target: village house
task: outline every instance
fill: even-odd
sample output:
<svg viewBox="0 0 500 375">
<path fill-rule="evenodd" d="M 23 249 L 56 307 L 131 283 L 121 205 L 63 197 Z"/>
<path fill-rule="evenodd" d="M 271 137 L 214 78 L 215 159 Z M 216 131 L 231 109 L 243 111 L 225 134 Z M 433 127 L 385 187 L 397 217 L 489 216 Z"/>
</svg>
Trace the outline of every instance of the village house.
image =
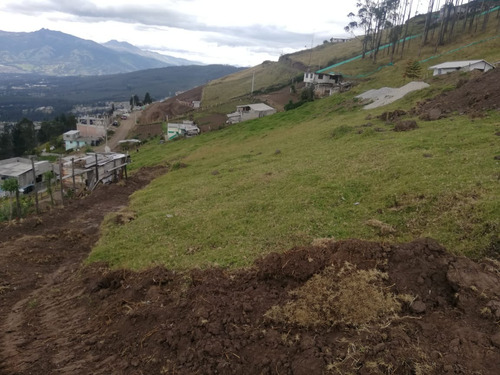
<svg viewBox="0 0 500 375">
<path fill-rule="evenodd" d="M 455 61 L 447 62 L 436 65 L 429 67 L 429 70 L 433 70 L 433 76 L 449 73 L 457 71 L 468 71 L 477 70 L 485 72 L 489 70 L 494 69 L 494 66 L 484 60 L 468 60 L 466 61 Z"/>
<path fill-rule="evenodd" d="M 266 116 L 276 113 L 276 109 L 267 105 L 263 103 L 258 103 L 254 104 L 241 105 L 236 107 L 236 112 L 231 113 L 227 115 L 228 118 L 227 123 L 233 124 L 252 119 L 260 118 Z"/>
<path fill-rule="evenodd" d="M 167 128 L 167 133 L 164 140 L 172 140 L 179 137 L 187 137 L 199 135 L 201 131 L 192 121 L 185 120 L 181 123 L 168 123 Z"/>
<path fill-rule="evenodd" d="M 95 140 L 104 138 L 109 124 L 109 118 L 105 117 L 85 116 L 78 118 L 77 124 L 77 129 L 80 133 L 81 137 L 93 139 Z"/>
<path fill-rule="evenodd" d="M 454 6 L 452 2 L 451 4 L 442 6 L 439 12 L 439 15 L 435 22 L 441 22 L 443 18 L 447 17 L 451 17 L 455 15 L 461 16 L 465 15 L 468 11 L 468 5 L 464 5 Z"/>
<path fill-rule="evenodd" d="M 70 131 L 63 133 L 63 140 L 65 143 L 65 151 L 72 150 L 77 150 L 84 147 L 89 146 L 94 146 L 99 144 L 101 140 L 95 140 L 91 138 L 87 137 L 81 137 L 79 130 L 70 130 Z"/>
<path fill-rule="evenodd" d="M 0 160 L 0 180 L 3 181 L 9 178 L 14 178 L 17 180 L 22 192 L 28 192 L 34 189 L 35 184 L 38 191 L 44 188 L 43 183 L 43 176 L 45 172 L 52 171 L 53 167 L 51 163 L 47 161 L 34 161 L 35 173 L 35 179 L 33 173 L 32 160 L 25 158 L 11 158 L 9 159 Z M 0 196 L 4 195 L 0 190 Z"/>
<path fill-rule="evenodd" d="M 345 43 L 349 41 L 351 39 L 349 38 L 330 38 L 330 42 L 334 44 L 341 43 Z"/>
<path fill-rule="evenodd" d="M 86 146 L 96 146 L 100 144 L 102 140 L 106 137 L 107 129 L 109 125 L 109 119 L 106 117 L 85 116 L 77 119 L 77 129 L 69 131 L 63 134 L 63 139 L 65 143 L 65 147 L 66 151 L 75 149 L 77 150 Z"/>
<path fill-rule="evenodd" d="M 314 94 L 319 97 L 329 96 L 337 92 L 343 91 L 343 88 L 346 87 L 346 84 L 342 82 L 342 75 L 329 73 L 325 73 L 306 72 L 304 75 L 305 88 L 314 87 Z"/>
</svg>

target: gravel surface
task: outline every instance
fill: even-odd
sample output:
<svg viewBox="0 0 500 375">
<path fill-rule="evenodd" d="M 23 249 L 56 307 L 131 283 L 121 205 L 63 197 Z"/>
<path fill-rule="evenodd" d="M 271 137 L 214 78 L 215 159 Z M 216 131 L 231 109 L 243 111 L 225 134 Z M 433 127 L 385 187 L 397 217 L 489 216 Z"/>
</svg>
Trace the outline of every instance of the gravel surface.
<svg viewBox="0 0 500 375">
<path fill-rule="evenodd" d="M 365 100 L 371 100 L 372 102 L 364 107 L 364 109 L 372 109 L 380 107 L 391 103 L 403 97 L 410 92 L 418 90 L 429 87 L 429 84 L 423 82 L 419 82 L 413 81 L 399 88 L 393 88 L 385 87 L 378 89 L 373 89 L 366 92 L 356 97 Z"/>
</svg>

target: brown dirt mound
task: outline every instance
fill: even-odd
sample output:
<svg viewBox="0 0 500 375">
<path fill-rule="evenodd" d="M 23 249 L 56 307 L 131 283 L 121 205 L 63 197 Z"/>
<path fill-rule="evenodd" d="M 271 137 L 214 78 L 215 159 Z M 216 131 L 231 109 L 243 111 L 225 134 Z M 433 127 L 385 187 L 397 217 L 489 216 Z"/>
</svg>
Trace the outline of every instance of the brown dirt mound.
<svg viewBox="0 0 500 375">
<path fill-rule="evenodd" d="M 97 236 L 88 233 L 79 216 L 53 221 L 54 227 L 49 227 L 50 218 L 33 228 L 30 220 L 20 224 L 21 234 L 9 227 L 7 232 L 2 231 L 0 274 L 3 282 L 1 311 L 3 336 L 0 342 L 0 372 L 7 374 L 53 373 L 110 374 L 327 374 L 497 374 L 500 366 L 500 264 L 489 259 L 478 263 L 449 254 L 433 240 L 424 239 L 405 244 L 382 244 L 357 240 L 327 241 L 281 254 L 274 253 L 256 261 L 253 268 L 238 270 L 211 269 L 179 272 L 157 267 L 138 273 L 126 270 L 111 270 L 104 264 L 78 266 Z M 302 306 L 297 320 L 275 312 L 292 310 L 293 306 Z M 38 239 L 28 239 L 25 233 L 29 227 Z M 315 314 L 313 324 L 306 323 L 311 314 Z M 390 308 L 380 309 L 388 301 Z"/>
<path fill-rule="evenodd" d="M 461 73 L 455 73 L 443 78 L 438 76 L 433 79 L 446 79 L 454 84 L 456 88 L 441 94 L 432 99 L 420 103 L 412 111 L 424 120 L 435 120 L 449 115 L 453 113 L 466 114 L 472 117 L 482 117 L 487 110 L 500 110 L 500 69 L 494 69 L 485 73 L 473 72 L 468 76 L 463 77 Z M 470 76 L 470 79 L 465 78 Z"/>
<path fill-rule="evenodd" d="M 186 114 L 193 110 L 192 101 L 200 101 L 202 96 L 203 86 L 200 86 L 182 93 L 174 97 L 168 99 L 162 102 L 154 103 L 144 110 L 138 121 L 141 124 L 147 124 L 164 121 L 168 116 L 169 118 Z"/>
</svg>

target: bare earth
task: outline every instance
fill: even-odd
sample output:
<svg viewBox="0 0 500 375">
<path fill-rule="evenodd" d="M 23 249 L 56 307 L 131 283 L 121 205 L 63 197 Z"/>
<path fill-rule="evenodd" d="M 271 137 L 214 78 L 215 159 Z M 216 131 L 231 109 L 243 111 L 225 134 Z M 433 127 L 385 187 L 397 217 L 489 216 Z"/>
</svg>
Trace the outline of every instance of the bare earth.
<svg viewBox="0 0 500 375">
<path fill-rule="evenodd" d="M 104 216 L 127 205 L 129 195 L 166 171 L 163 167 L 139 170 L 124 184 L 101 186 L 89 196 L 71 201 L 66 206 L 14 223 L 0 225 L 0 374 L 374 374 L 500 374 L 500 263 L 492 258 L 479 261 L 453 256 L 432 239 L 421 239 L 407 244 L 383 244 L 356 240 L 320 241 L 313 245 L 258 259 L 252 267 L 240 270 L 209 269 L 178 272 L 158 267 L 137 273 L 126 270 L 111 270 L 104 264 L 82 265 L 99 236 L 99 228 Z M 463 90 L 471 97 L 472 86 Z M 366 283 L 355 277 L 365 275 Z"/>
</svg>

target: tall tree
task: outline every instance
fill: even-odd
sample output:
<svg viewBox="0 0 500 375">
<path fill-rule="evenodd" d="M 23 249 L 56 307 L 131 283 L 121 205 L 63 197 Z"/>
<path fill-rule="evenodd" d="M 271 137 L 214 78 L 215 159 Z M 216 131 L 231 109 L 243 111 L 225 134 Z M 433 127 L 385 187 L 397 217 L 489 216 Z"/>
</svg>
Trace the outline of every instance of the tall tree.
<svg viewBox="0 0 500 375">
<path fill-rule="evenodd" d="M 435 0 L 429 0 L 428 6 L 428 10 L 426 16 L 423 34 L 422 35 L 422 40 L 419 52 L 419 56 L 420 56 L 423 46 L 427 44 L 428 39 L 428 35 L 431 24 L 432 18 L 432 14 L 434 6 Z"/>
<path fill-rule="evenodd" d="M 374 2 L 370 0 L 364 0 L 364 2 L 360 2 L 356 4 L 358 10 L 356 14 L 352 12 L 347 15 L 352 21 L 344 28 L 346 32 L 350 32 L 354 34 L 354 29 L 360 28 L 363 30 L 362 49 L 362 58 L 365 58 L 366 52 L 368 51 L 368 47 L 372 42 L 372 28 L 374 13 L 373 15 L 373 10 L 375 6 Z"/>
<path fill-rule="evenodd" d="M 146 92 L 143 102 L 145 104 L 151 104 L 153 101 L 149 93 L 150 92 Z"/>
<path fill-rule="evenodd" d="M 13 148 L 11 132 L 11 131 L 7 129 L 5 130 L 0 135 L 0 160 L 9 158 L 13 156 Z"/>
<path fill-rule="evenodd" d="M 32 153 L 36 146 L 36 137 L 34 125 L 32 121 L 25 118 L 18 123 L 14 126 L 12 133 L 12 139 L 14 155 L 17 156 L 21 156 L 26 153 Z"/>
<path fill-rule="evenodd" d="M 401 48 L 401 53 L 400 58 L 404 57 L 403 56 L 404 50 L 406 43 L 406 39 L 408 36 L 409 26 L 410 22 L 409 21 L 411 17 L 413 2 L 413 0 L 409 0 L 409 9 L 407 15 L 405 27 L 405 30 L 403 36 L 403 40 Z"/>
</svg>

